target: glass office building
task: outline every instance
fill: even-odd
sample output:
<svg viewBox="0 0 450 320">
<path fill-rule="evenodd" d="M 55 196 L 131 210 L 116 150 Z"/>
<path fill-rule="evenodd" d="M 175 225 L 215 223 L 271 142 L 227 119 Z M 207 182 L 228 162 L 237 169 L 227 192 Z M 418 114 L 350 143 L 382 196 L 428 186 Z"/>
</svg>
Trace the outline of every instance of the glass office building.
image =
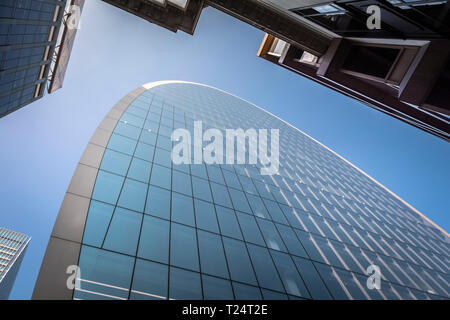
<svg viewBox="0 0 450 320">
<path fill-rule="evenodd" d="M 0 227 L 0 300 L 6 300 L 9 296 L 14 283 L 24 255 L 30 239 L 28 236 Z"/>
<path fill-rule="evenodd" d="M 0 118 L 42 97 L 44 93 L 48 78 L 59 31 L 62 21 L 66 0 L 1 0 L 0 5 Z"/>
<path fill-rule="evenodd" d="M 95 132 L 78 165 L 57 218 L 34 291 L 33 299 L 446 299 L 450 298 L 449 255 L 449 236 L 420 213 L 354 166 L 307 135 L 257 106 L 225 92 L 205 85 L 176 81 L 167 81 L 148 84 L 135 90 L 122 99 L 108 114 Z M 203 121 L 203 129 L 279 129 L 280 168 L 277 175 L 260 175 L 260 164 L 173 164 L 170 157 L 172 148 L 171 134 L 175 128 L 184 128 L 193 133 L 195 120 Z M 381 288 L 369 289 L 367 267 L 377 265 L 381 273 Z M 78 281 L 73 289 L 66 286 L 69 265 L 79 266 Z"/>
</svg>

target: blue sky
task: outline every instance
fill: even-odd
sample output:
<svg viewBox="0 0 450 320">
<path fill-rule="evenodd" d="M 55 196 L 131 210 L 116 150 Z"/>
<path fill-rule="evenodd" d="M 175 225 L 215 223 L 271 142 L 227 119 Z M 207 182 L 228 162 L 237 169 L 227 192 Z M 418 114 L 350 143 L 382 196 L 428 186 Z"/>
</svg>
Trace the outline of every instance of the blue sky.
<svg viewBox="0 0 450 320">
<path fill-rule="evenodd" d="M 239 96 L 262 107 L 294 125 L 335 151 L 379 181 L 446 230 L 450 231 L 450 169 L 450 144 L 390 117 L 257 57 L 256 53 L 265 33 L 211 8 L 203 10 L 194 37 L 181 32 L 175 34 L 98 0 L 86 1 L 85 8 L 63 88 L 24 108 L 0 119 L 0 196 L 0 225 L 30 235 L 32 239 L 11 295 L 11 299 L 26 299 L 30 298 L 50 234 L 61 203 L 77 163 L 92 134 L 109 109 L 128 92 L 145 83 L 160 80 L 187 80 L 211 85 Z"/>
</svg>

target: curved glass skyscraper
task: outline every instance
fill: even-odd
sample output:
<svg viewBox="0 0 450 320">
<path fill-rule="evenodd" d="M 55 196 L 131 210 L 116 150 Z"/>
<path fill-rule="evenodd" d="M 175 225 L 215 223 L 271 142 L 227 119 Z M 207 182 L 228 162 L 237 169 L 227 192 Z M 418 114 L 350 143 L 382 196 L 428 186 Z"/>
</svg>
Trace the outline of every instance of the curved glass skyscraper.
<svg viewBox="0 0 450 320">
<path fill-rule="evenodd" d="M 374 180 L 339 156 L 297 129 L 253 104 L 209 86 L 179 81 L 167 81 L 148 84 L 135 90 L 122 99 L 107 115 L 91 139 L 72 179 L 54 227 L 33 295 L 34 299 L 130 299 L 446 299 L 450 298 L 449 255 L 449 236 L 417 211 Z M 181 141 L 170 138 L 174 129 L 184 128 L 194 137 L 196 133 L 195 121 L 202 121 L 203 130 L 214 128 L 224 133 L 226 129 L 279 129 L 279 169 L 276 175 L 261 174 L 262 163 L 226 164 L 219 151 L 216 159 L 222 159 L 223 164 L 174 164 L 171 160 L 172 147 Z M 208 142 L 195 146 L 190 156 L 206 150 Z M 247 158 L 254 152 L 248 141 Z"/>
</svg>

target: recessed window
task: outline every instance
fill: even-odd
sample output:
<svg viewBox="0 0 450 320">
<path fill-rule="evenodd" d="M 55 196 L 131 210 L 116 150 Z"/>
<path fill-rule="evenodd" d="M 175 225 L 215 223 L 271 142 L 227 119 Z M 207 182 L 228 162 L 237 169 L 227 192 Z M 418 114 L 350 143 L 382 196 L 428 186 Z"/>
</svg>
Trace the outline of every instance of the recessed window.
<svg viewBox="0 0 450 320">
<path fill-rule="evenodd" d="M 302 51 L 298 58 L 294 60 L 298 61 L 296 62 L 304 63 L 312 65 L 314 65 L 317 63 L 318 59 L 318 57 L 306 51 Z"/>
<path fill-rule="evenodd" d="M 284 48 L 285 48 L 286 44 L 287 43 L 279 39 L 275 39 L 272 44 L 271 48 L 269 49 L 268 54 L 272 55 L 273 56 L 280 57 Z"/>
<path fill-rule="evenodd" d="M 400 49 L 394 48 L 378 47 L 357 45 L 353 45 L 350 50 L 350 51 L 345 60 L 342 68 L 345 70 L 351 71 L 380 78 L 386 78 L 394 64 L 400 52 Z"/>
</svg>

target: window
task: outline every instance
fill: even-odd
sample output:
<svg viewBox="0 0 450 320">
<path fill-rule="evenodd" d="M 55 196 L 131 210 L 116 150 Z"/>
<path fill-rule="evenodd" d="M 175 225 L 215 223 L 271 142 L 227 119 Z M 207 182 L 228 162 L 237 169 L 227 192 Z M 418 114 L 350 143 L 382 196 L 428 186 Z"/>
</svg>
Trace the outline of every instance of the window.
<svg viewBox="0 0 450 320">
<path fill-rule="evenodd" d="M 293 295 L 300 297 L 311 298 L 290 256 L 287 254 L 275 251 L 271 252 L 275 264 L 285 288 L 287 293 Z"/>
<path fill-rule="evenodd" d="M 133 210 L 143 212 L 144 210 L 145 200 L 147 192 L 147 185 L 143 183 L 130 179 L 126 179 L 117 205 Z"/>
<path fill-rule="evenodd" d="M 136 255 L 137 246 L 142 218 L 141 214 L 121 208 L 116 208 L 111 221 L 104 243 L 103 247 L 110 250 L 132 255 Z"/>
<path fill-rule="evenodd" d="M 130 155 L 133 155 L 137 142 L 134 140 L 120 135 L 113 133 L 110 139 L 108 144 L 108 148 L 117 151 Z"/>
<path fill-rule="evenodd" d="M 339 300 L 345 300 L 352 299 L 346 293 L 340 284 L 337 275 L 332 267 L 319 263 L 314 263 L 314 264 L 320 275 L 326 284 L 334 298 L 334 299 Z"/>
<path fill-rule="evenodd" d="M 154 148 L 155 150 L 154 146 L 152 146 L 139 142 L 137 145 L 134 156 L 152 162 L 153 160 Z"/>
<path fill-rule="evenodd" d="M 195 229 L 175 223 L 171 223 L 171 237 L 170 258 L 171 264 L 180 267 L 197 271 L 199 270 L 198 259 L 197 242 Z"/>
<path fill-rule="evenodd" d="M 190 175 L 185 174 L 177 171 L 173 171 L 172 174 L 172 190 L 178 192 L 182 193 L 186 195 L 192 196 L 192 191 L 191 184 Z"/>
<path fill-rule="evenodd" d="M 261 287 L 272 289 L 278 291 L 284 292 L 283 286 L 281 282 L 276 269 L 272 261 L 272 259 L 267 249 L 257 246 L 249 244 L 248 247 L 249 252 L 258 281 Z"/>
<path fill-rule="evenodd" d="M 152 132 L 147 130 L 143 130 L 141 135 L 139 141 L 145 143 L 149 145 L 156 145 L 156 140 L 157 136 L 156 134 Z"/>
<path fill-rule="evenodd" d="M 267 247 L 276 250 L 288 252 L 282 240 L 279 235 L 277 230 L 272 222 L 258 218 L 257 219 L 257 220 L 264 238 L 267 244 Z"/>
<path fill-rule="evenodd" d="M 219 223 L 221 232 L 223 235 L 235 238 L 242 240 L 242 235 L 236 217 L 234 210 L 218 206 L 216 206 L 216 210 Z"/>
<path fill-rule="evenodd" d="M 147 183 L 149 182 L 151 167 L 151 163 L 140 159 L 138 158 L 133 158 L 127 176 L 136 180 Z"/>
<path fill-rule="evenodd" d="M 106 149 L 101 164 L 100 169 L 121 175 L 125 176 L 128 170 L 129 164 L 130 166 L 131 157 L 122 153 Z"/>
<path fill-rule="evenodd" d="M 262 289 L 262 293 L 264 297 L 265 300 L 288 300 L 288 299 L 287 295 L 272 291 L 273 290 Z"/>
<path fill-rule="evenodd" d="M 226 184 L 230 187 L 237 189 L 241 189 L 241 186 L 237 177 L 235 173 L 225 170 L 223 170 L 223 174 L 225 178 Z"/>
<path fill-rule="evenodd" d="M 240 283 L 234 282 L 232 283 L 236 300 L 261 300 L 262 298 L 260 291 L 260 289 L 256 287 L 242 284 Z"/>
<path fill-rule="evenodd" d="M 225 186 L 211 182 L 212 183 L 210 183 L 214 199 L 214 202 L 217 204 L 231 208 L 232 208 L 232 206 L 230 198 L 228 194 L 227 188 Z"/>
<path fill-rule="evenodd" d="M 224 185 L 226 184 L 222 175 L 221 169 L 213 165 L 208 165 L 207 168 L 209 179 L 214 182 Z"/>
<path fill-rule="evenodd" d="M 212 202 L 212 198 L 209 183 L 207 180 L 205 180 L 192 176 L 192 181 L 194 197 L 207 201 Z"/>
<path fill-rule="evenodd" d="M 254 215 L 258 217 L 265 218 L 269 219 L 270 217 L 263 203 L 261 198 L 256 196 L 251 195 L 247 195 L 250 205 Z"/>
<path fill-rule="evenodd" d="M 400 52 L 400 49 L 394 48 L 380 47 L 356 45 L 353 45 L 343 64 L 342 68 L 346 70 L 383 79 L 388 77 L 389 73 L 397 58 Z"/>
<path fill-rule="evenodd" d="M 136 140 L 138 140 L 139 137 L 141 133 L 141 129 L 129 124 L 122 121 L 118 122 L 114 130 L 114 132 L 123 136 Z"/>
<path fill-rule="evenodd" d="M 288 223 L 281 210 L 277 203 L 269 200 L 265 200 L 266 199 L 263 200 L 271 217 L 273 221 L 278 222 L 284 224 L 288 224 Z"/>
<path fill-rule="evenodd" d="M 170 298 L 181 300 L 191 300 L 202 299 L 202 291 L 200 278 L 200 274 L 193 272 L 173 267 L 170 267 L 170 281 L 169 279 L 170 286 L 169 290 L 170 294 Z"/>
<path fill-rule="evenodd" d="M 146 205 L 145 212 L 146 213 L 162 218 L 169 220 L 170 218 L 170 191 L 154 186 L 150 186 L 148 192 L 147 201 Z"/>
<path fill-rule="evenodd" d="M 92 199 L 89 210 L 83 238 L 83 243 L 89 244 L 94 246 L 101 247 L 113 212 L 115 207 L 113 206 L 93 200 Z"/>
<path fill-rule="evenodd" d="M 171 158 L 171 152 L 157 147 L 155 153 L 154 158 L 154 162 L 160 165 L 164 166 L 168 168 L 171 168 L 172 163 Z"/>
<path fill-rule="evenodd" d="M 138 256 L 147 259 L 163 263 L 168 263 L 169 247 L 169 222 L 167 221 L 149 216 L 144 216 L 144 217 L 139 245 Z"/>
<path fill-rule="evenodd" d="M 92 198 L 97 200 L 113 204 L 116 204 L 124 179 L 124 178 L 117 175 L 105 172 L 106 171 L 99 170 L 96 182 L 93 193 Z"/>
<path fill-rule="evenodd" d="M 137 259 L 135 267 L 132 288 L 130 296 L 130 300 L 154 300 L 165 299 L 167 298 L 168 274 L 168 266 L 148 261 Z"/>
<path fill-rule="evenodd" d="M 153 185 L 169 189 L 171 188 L 171 173 L 170 169 L 154 164 L 152 170 L 150 182 Z"/>
<path fill-rule="evenodd" d="M 205 275 L 202 275 L 202 279 L 204 294 L 204 299 L 208 300 L 212 299 L 213 300 L 232 300 L 234 299 L 230 281 L 217 278 Z"/>
<path fill-rule="evenodd" d="M 128 256 L 86 246 L 82 246 L 80 254 L 79 266 L 82 271 L 82 279 L 97 282 L 94 284 L 82 281 L 81 288 L 86 289 L 92 292 L 92 296 L 80 291 L 75 291 L 74 298 L 82 298 L 101 299 L 105 297 L 98 294 L 106 294 L 112 299 L 127 299 L 131 281 L 134 259 Z"/>
<path fill-rule="evenodd" d="M 195 210 L 195 215 L 197 228 L 203 229 L 212 232 L 219 233 L 219 230 L 215 210 L 213 205 L 209 203 L 198 200 L 194 200 Z"/>
<path fill-rule="evenodd" d="M 302 63 L 311 64 L 309 65 L 314 65 L 317 63 L 318 59 L 318 57 L 306 51 L 301 51 L 300 50 L 301 54 L 297 59 L 293 59 L 296 61 Z"/>
<path fill-rule="evenodd" d="M 277 229 L 278 229 L 281 236 L 288 249 L 289 253 L 299 256 L 307 258 L 307 254 L 303 248 L 303 247 L 296 236 L 292 228 L 283 225 L 277 224 L 276 225 Z"/>
<path fill-rule="evenodd" d="M 286 45 L 286 44 L 287 43 L 282 40 L 275 38 L 268 52 L 268 54 L 273 55 L 271 56 L 281 57 L 282 52 Z"/>
<path fill-rule="evenodd" d="M 144 123 L 144 119 L 141 117 L 136 116 L 126 112 L 126 113 L 123 114 L 120 120 L 125 123 L 128 123 L 136 127 L 142 128 L 142 127 Z"/>
<path fill-rule="evenodd" d="M 172 211 L 171 220 L 177 222 L 189 225 L 194 227 L 195 225 L 194 213 L 193 204 L 193 198 L 189 197 L 179 194 L 172 192 Z"/>
<path fill-rule="evenodd" d="M 240 224 L 245 241 L 248 242 L 254 243 L 265 247 L 265 243 L 263 238 L 256 223 L 255 219 L 253 216 L 238 212 L 236 212 Z"/>
<path fill-rule="evenodd" d="M 229 278 L 224 252 L 220 236 L 207 232 L 199 230 L 198 233 L 198 240 L 199 246 L 201 267 L 202 273 L 213 275 L 225 278 Z"/>
<path fill-rule="evenodd" d="M 324 300 L 332 299 L 332 298 L 312 262 L 308 260 L 296 257 L 293 257 L 293 259 L 301 276 L 309 290 L 310 294 L 313 299 Z"/>
<path fill-rule="evenodd" d="M 228 189 L 235 209 L 244 212 L 248 213 L 252 213 L 246 198 L 243 192 L 241 191 L 236 190 L 232 189 Z"/>
<path fill-rule="evenodd" d="M 254 285 L 257 285 L 252 266 L 245 246 L 244 242 L 227 238 L 223 238 L 224 247 L 230 271 L 230 275 L 232 279 L 238 281 Z"/>
</svg>

